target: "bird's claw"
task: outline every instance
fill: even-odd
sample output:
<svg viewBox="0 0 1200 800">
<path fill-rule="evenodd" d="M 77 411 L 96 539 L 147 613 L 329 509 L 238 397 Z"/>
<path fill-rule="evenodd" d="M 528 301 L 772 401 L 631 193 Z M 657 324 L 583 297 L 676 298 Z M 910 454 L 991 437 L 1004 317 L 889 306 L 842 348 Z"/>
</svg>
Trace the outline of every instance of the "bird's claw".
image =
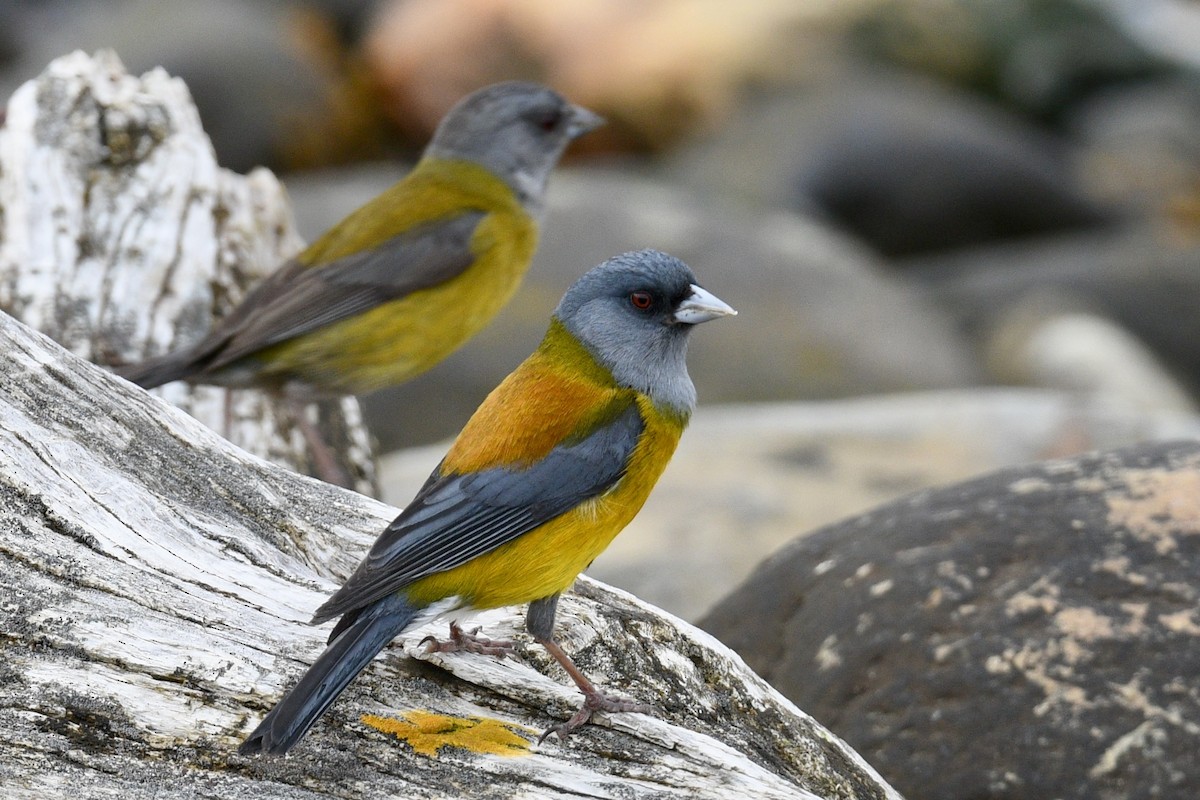
<svg viewBox="0 0 1200 800">
<path fill-rule="evenodd" d="M 560 741 L 564 741 L 579 728 L 588 723 L 595 712 L 600 711 L 614 713 L 630 712 L 651 713 L 654 709 L 649 705 L 626 699 L 611 697 L 598 690 L 592 693 L 585 693 L 584 703 L 576 713 L 565 722 L 549 727 L 537 738 L 540 746 L 551 734 L 557 734 Z"/>
<path fill-rule="evenodd" d="M 450 626 L 450 639 L 442 641 L 431 635 L 425 637 L 419 642 L 419 646 L 424 646 L 426 654 L 438 652 L 464 652 L 495 656 L 502 659 L 509 656 L 516 658 L 514 642 L 507 640 L 493 640 L 477 636 L 481 628 L 477 627 L 470 631 L 464 631 L 455 621 Z"/>
</svg>

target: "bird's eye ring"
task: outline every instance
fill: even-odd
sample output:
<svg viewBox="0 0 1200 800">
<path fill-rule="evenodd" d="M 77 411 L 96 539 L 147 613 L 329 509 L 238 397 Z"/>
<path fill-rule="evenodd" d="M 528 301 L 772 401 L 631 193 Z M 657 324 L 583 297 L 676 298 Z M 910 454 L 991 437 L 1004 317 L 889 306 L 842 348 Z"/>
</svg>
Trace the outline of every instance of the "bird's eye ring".
<svg viewBox="0 0 1200 800">
<path fill-rule="evenodd" d="M 648 310 L 653 304 L 653 297 L 649 292 L 643 291 L 635 291 L 630 294 L 629 299 L 632 306 L 639 310 Z"/>
</svg>

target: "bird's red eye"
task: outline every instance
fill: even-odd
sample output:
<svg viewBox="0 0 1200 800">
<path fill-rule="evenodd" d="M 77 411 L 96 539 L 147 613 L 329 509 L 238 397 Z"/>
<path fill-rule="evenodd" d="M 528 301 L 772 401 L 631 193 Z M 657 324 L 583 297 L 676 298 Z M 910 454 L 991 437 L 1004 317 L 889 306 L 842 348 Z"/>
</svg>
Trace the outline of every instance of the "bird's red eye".
<svg viewBox="0 0 1200 800">
<path fill-rule="evenodd" d="M 558 110 L 554 110 L 548 112 L 540 118 L 539 125 L 543 131 L 550 132 L 554 131 L 561 123 L 563 118 L 562 112 Z"/>
<path fill-rule="evenodd" d="M 629 300 L 635 309 L 642 310 L 647 310 L 652 306 L 653 302 L 652 296 L 649 292 L 641 291 L 635 291 L 631 293 Z"/>
</svg>

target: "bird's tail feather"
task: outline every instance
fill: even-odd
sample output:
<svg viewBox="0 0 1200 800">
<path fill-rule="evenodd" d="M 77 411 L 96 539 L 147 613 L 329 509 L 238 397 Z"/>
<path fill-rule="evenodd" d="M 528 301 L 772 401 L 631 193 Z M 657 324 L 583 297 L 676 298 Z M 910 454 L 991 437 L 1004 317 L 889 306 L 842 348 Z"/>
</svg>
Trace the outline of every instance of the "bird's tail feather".
<svg viewBox="0 0 1200 800">
<path fill-rule="evenodd" d="M 136 363 L 116 367 L 113 371 L 121 377 L 146 389 L 152 389 L 171 382 L 189 377 L 195 370 L 194 360 L 186 353 L 171 352 Z"/>
<path fill-rule="evenodd" d="M 333 640 L 292 690 L 283 697 L 239 748 L 239 753 L 285 753 L 298 742 L 352 680 L 359 674 L 378 652 L 409 625 L 419 610 L 401 597 L 393 595 L 366 609 Z"/>
</svg>

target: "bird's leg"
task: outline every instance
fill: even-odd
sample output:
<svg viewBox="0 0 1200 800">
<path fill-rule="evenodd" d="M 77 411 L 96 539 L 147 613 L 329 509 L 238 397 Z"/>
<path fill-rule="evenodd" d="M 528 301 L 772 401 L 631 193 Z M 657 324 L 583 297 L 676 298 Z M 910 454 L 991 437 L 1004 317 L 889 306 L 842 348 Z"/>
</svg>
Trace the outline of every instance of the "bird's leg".
<svg viewBox="0 0 1200 800">
<path fill-rule="evenodd" d="M 497 656 L 502 659 L 507 656 L 516 657 L 514 642 L 506 640 L 493 640 L 477 636 L 480 627 L 468 632 L 464 630 L 453 620 L 450 624 L 450 640 L 442 641 L 431 635 L 421 640 L 420 645 L 425 645 L 426 653 L 441 652 L 466 652 Z"/>
<path fill-rule="evenodd" d="M 335 454 L 318 429 L 307 417 L 307 403 L 292 397 L 287 397 L 288 403 L 293 418 L 307 445 L 317 477 L 328 483 L 350 489 L 354 489 L 354 483 L 338 463 Z"/>
<path fill-rule="evenodd" d="M 584 705 L 566 722 L 548 728 L 539 738 L 539 744 L 552 734 L 557 734 L 560 740 L 564 740 L 576 730 L 588 722 L 595 711 L 649 713 L 653 710 L 650 706 L 632 701 L 609 696 L 588 679 L 553 638 L 553 627 L 558 595 L 530 603 L 527 619 L 527 627 L 534 638 L 566 671 L 584 696 Z"/>
<path fill-rule="evenodd" d="M 560 740 L 564 740 L 571 734 L 590 720 L 593 713 L 597 711 L 612 712 L 629 712 L 650 713 L 654 710 L 648 705 L 608 695 L 593 684 L 578 668 L 555 641 L 551 639 L 536 639 L 564 668 L 584 695 L 584 705 L 569 719 L 563 723 L 552 726 L 542 733 L 538 740 L 539 744 L 552 734 L 557 734 Z"/>
<path fill-rule="evenodd" d="M 233 402 L 233 393 L 235 390 L 226 388 L 224 391 L 223 406 L 224 420 L 224 434 L 225 438 L 232 440 L 232 434 L 231 430 L 232 426 L 234 413 Z"/>
</svg>

